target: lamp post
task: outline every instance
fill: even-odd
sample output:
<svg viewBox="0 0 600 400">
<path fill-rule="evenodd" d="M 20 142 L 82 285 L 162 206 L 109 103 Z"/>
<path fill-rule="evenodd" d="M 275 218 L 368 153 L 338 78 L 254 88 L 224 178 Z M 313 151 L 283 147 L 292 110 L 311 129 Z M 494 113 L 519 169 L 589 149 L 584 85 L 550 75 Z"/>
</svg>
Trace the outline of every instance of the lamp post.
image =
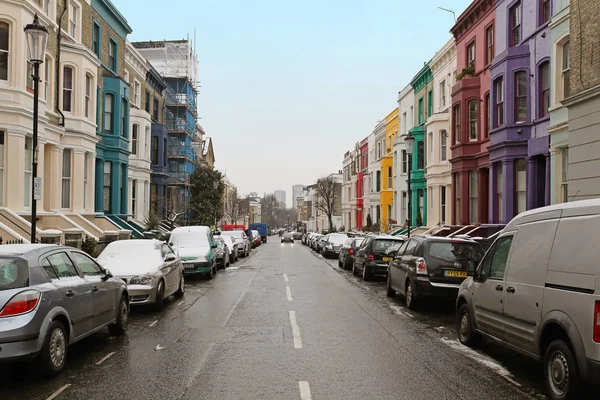
<svg viewBox="0 0 600 400">
<path fill-rule="evenodd" d="M 214 228 L 216 231 L 217 227 L 217 208 L 215 203 L 214 216 Z M 213 187 L 215 191 L 218 189 L 219 185 L 219 180 L 215 179 L 213 182 Z"/>
<path fill-rule="evenodd" d="M 39 65 L 44 62 L 48 35 L 48 31 L 46 27 L 40 23 L 37 13 L 35 14 L 33 22 L 24 28 L 27 43 L 28 57 L 33 69 L 32 75 L 34 90 L 33 117 L 32 148 L 32 172 L 31 195 L 31 243 L 36 243 L 37 196 L 35 191 L 37 176 L 37 147 L 38 139 L 39 77 Z"/>
<path fill-rule="evenodd" d="M 407 158 L 408 170 L 408 178 L 407 182 L 408 186 L 408 231 L 407 235 L 409 239 L 410 238 L 412 219 L 412 205 L 411 180 L 412 156 L 415 139 L 410 134 L 405 138 Z"/>
</svg>

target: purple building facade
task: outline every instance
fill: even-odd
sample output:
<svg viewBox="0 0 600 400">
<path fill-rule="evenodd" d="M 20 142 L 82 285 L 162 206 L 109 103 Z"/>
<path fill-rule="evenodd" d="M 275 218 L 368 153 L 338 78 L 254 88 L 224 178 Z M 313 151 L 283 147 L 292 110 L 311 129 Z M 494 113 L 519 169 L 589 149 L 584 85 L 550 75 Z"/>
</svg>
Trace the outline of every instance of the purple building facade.
<svg viewBox="0 0 600 400">
<path fill-rule="evenodd" d="M 490 178 L 489 193 L 490 223 L 506 223 L 520 212 L 550 204 L 550 156 L 549 151 L 550 139 L 547 130 L 549 124 L 551 35 L 548 27 L 551 17 L 551 0 L 504 0 L 497 3 L 495 25 L 495 42 L 492 46 L 495 55 L 490 66 L 491 85 L 489 102 L 490 144 L 488 148 L 490 159 Z"/>
</svg>

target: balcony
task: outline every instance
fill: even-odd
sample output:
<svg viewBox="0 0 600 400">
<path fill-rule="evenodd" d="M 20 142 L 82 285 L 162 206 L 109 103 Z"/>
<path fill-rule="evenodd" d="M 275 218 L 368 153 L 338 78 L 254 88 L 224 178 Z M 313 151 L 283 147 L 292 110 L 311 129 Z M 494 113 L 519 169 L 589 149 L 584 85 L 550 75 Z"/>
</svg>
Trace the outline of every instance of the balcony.
<svg viewBox="0 0 600 400">
<path fill-rule="evenodd" d="M 183 145 L 168 145 L 168 155 L 169 159 L 183 159 L 187 160 L 191 162 L 196 162 L 196 153 L 194 147 Z"/>
<path fill-rule="evenodd" d="M 169 118 L 165 120 L 165 125 L 170 134 L 171 133 L 186 134 L 191 137 L 195 139 L 195 123 L 182 118 Z"/>
</svg>

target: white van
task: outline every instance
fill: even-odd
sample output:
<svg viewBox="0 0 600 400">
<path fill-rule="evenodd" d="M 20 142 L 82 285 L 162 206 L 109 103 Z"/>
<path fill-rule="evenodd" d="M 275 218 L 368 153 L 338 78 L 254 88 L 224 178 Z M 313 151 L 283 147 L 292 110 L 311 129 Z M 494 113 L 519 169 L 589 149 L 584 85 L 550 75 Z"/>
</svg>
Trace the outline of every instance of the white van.
<svg viewBox="0 0 600 400">
<path fill-rule="evenodd" d="M 519 214 L 501 232 L 480 263 L 473 277 L 467 278 L 461 285 L 457 300 L 457 323 L 459 340 L 466 345 L 473 345 L 480 335 L 490 338 L 542 362 L 548 399 L 576 399 L 580 395 L 583 382 L 600 383 L 600 250 L 600 199 L 564 203 L 536 209 Z"/>
<path fill-rule="evenodd" d="M 175 228 L 170 235 L 169 244 L 181 259 L 184 269 L 184 274 L 188 275 L 195 274 L 204 274 L 208 275 L 212 278 L 216 273 L 216 256 L 215 251 L 217 244 L 214 240 L 212 230 L 206 226 L 189 226 Z"/>
</svg>

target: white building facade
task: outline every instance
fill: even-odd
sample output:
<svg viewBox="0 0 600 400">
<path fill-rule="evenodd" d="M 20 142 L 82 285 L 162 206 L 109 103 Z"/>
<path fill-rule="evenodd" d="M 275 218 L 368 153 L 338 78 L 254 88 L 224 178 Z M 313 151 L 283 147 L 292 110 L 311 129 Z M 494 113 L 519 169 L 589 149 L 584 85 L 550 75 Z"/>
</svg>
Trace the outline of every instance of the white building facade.
<svg viewBox="0 0 600 400">
<path fill-rule="evenodd" d="M 409 131 L 414 125 L 414 91 L 410 83 L 398 93 L 399 119 L 399 134 L 396 138 L 394 144 L 394 153 L 396 170 L 395 175 L 396 200 L 394 206 L 396 209 L 397 220 L 399 225 L 403 225 L 408 219 L 408 156 L 406 152 L 406 145 L 405 140 Z"/>
</svg>

